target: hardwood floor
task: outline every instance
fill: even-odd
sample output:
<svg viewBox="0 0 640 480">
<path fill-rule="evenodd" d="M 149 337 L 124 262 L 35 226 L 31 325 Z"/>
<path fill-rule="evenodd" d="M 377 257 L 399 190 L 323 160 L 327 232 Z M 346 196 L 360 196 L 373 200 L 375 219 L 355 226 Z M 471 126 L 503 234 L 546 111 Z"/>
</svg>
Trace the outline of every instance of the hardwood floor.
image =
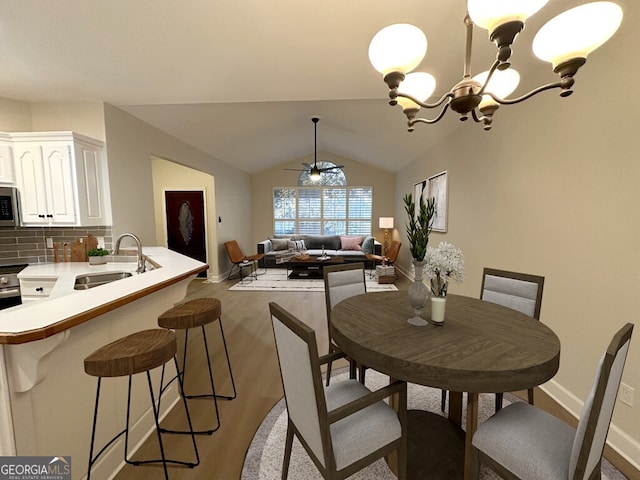
<svg viewBox="0 0 640 480">
<path fill-rule="evenodd" d="M 231 401 L 218 401 L 222 427 L 211 436 L 199 435 L 197 441 L 202 464 L 192 469 L 180 466 L 171 466 L 169 472 L 171 480 L 190 480 L 197 479 L 232 480 L 240 478 L 245 454 L 261 421 L 283 394 L 268 308 L 268 302 L 276 302 L 316 330 L 320 354 L 326 354 L 328 346 L 324 294 L 320 292 L 299 293 L 279 292 L 231 292 L 227 290 L 236 280 L 213 284 L 197 279 L 190 284 L 186 298 L 215 297 L 221 300 L 223 326 L 229 350 L 238 397 Z M 202 341 L 199 334 L 190 334 L 186 386 L 188 393 L 206 392 L 208 380 L 204 355 L 199 355 Z M 214 375 L 217 393 L 230 394 L 231 386 L 217 324 L 207 325 L 207 338 L 213 355 Z M 195 429 L 205 429 L 214 423 L 213 406 L 211 400 L 192 400 L 189 406 Z M 118 480 L 159 479 L 164 478 L 161 466 L 136 467 L 127 464 L 114 478 Z M 173 458 L 193 458 L 193 451 L 189 437 L 181 435 L 164 435 L 166 452 Z M 166 428 L 182 428 L 186 421 L 179 404 L 168 414 L 163 423 Z M 567 420 L 573 420 L 540 391 L 536 391 L 538 405 Z M 156 436 L 149 438 L 136 454 L 135 458 L 147 458 L 158 455 Z M 607 457 L 629 478 L 640 480 L 640 474 L 617 455 Z M 401 289 L 407 289 L 411 281 L 401 276 L 396 285 Z"/>
</svg>

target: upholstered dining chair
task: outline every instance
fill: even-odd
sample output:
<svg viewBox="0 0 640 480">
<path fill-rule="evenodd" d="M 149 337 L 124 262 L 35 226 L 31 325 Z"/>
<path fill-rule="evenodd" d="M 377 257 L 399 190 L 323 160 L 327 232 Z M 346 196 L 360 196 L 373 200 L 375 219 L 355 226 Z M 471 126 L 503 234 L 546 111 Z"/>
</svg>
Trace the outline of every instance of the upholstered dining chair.
<svg viewBox="0 0 640 480">
<path fill-rule="evenodd" d="M 510 404 L 479 426 L 472 439 L 472 478 L 478 480 L 481 463 L 486 465 L 506 479 L 541 480 L 567 479 L 572 480 L 589 480 L 600 479 L 602 455 L 629 346 L 633 325 L 628 323 L 615 334 L 605 353 L 601 358 L 597 368 L 594 384 L 584 404 L 576 430 L 553 416 L 527 403 L 517 402 Z"/>
<path fill-rule="evenodd" d="M 376 264 L 381 263 L 385 263 L 388 265 L 392 265 L 396 262 L 399 252 L 401 246 L 401 242 L 393 240 L 390 245 L 385 255 L 378 255 L 370 253 L 366 253 L 365 257 L 368 262 L 371 262 L 372 268 L 370 274 L 370 278 L 374 278 Z"/>
<path fill-rule="evenodd" d="M 237 268 L 241 281 L 244 279 L 243 268 L 247 266 L 251 266 L 251 272 L 250 276 L 257 276 L 257 262 L 264 258 L 264 254 L 257 254 L 248 256 L 244 255 L 238 244 L 235 240 L 224 242 L 225 249 L 229 258 L 233 265 L 229 272 L 227 279 L 231 278 L 235 266 Z"/>
<path fill-rule="evenodd" d="M 544 277 L 540 276 L 488 268 L 484 268 L 482 281 L 480 298 L 485 301 L 501 305 L 518 311 L 539 320 L 544 282 Z M 496 393 L 495 400 L 495 412 L 502 408 L 503 398 L 503 393 Z M 528 393 L 528 402 L 533 405 L 534 401 L 534 388 L 529 388 Z M 442 391 L 441 409 L 444 411 L 446 403 L 446 391 Z"/>
<path fill-rule="evenodd" d="M 342 352 L 337 352 L 319 359 L 315 331 L 275 303 L 269 303 L 288 416 L 285 452 L 281 479 L 287 479 L 294 434 L 296 436 L 322 475 L 326 479 L 343 479 L 396 450 L 398 461 L 398 479 L 406 480 L 406 458 L 407 446 L 406 423 L 406 383 L 398 381 L 373 392 L 353 379 L 335 383 L 328 387 L 323 387 L 320 365 L 329 359 L 336 359 L 342 356 Z M 398 395 L 398 413 L 382 400 L 393 395 Z"/>
<path fill-rule="evenodd" d="M 360 262 L 335 265 L 330 265 L 323 268 L 325 299 L 326 308 L 327 326 L 329 341 L 329 354 L 339 350 L 333 341 L 331 334 L 331 325 L 330 318 L 331 312 L 334 306 L 341 301 L 353 296 L 366 293 L 366 286 L 364 268 L 364 264 Z M 327 365 L 326 385 L 330 385 L 330 380 L 332 368 L 332 361 L 329 361 Z M 360 380 L 364 385 L 365 371 L 366 367 L 360 365 Z M 355 378 L 355 362 L 350 360 L 351 378 Z"/>
</svg>

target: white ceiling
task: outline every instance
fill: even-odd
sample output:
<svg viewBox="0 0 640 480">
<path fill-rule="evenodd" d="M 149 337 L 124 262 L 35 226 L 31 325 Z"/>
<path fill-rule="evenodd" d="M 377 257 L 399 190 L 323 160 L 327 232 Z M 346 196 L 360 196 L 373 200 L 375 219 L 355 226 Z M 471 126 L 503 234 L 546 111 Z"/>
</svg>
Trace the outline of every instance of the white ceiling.
<svg viewBox="0 0 640 480">
<path fill-rule="evenodd" d="M 414 23 L 426 32 L 430 47 L 421 68 L 436 76 L 438 96 L 462 78 L 465 32 L 462 21 L 466 7 L 465 0 L 366 0 L 246 0 L 0 0 L 0 97 L 28 101 L 105 101 L 196 147 L 247 172 L 255 172 L 314 153 L 312 115 L 322 117 L 318 127 L 318 151 L 326 151 L 395 172 L 417 157 L 454 128 L 483 128 L 479 125 L 461 124 L 451 111 L 437 126 L 418 125 L 415 132 L 408 134 L 401 108 L 387 105 L 387 89 L 379 74 L 369 64 L 367 53 L 370 38 L 385 25 L 402 22 Z M 557 81 L 549 65 L 534 58 L 530 48 L 534 33 L 553 15 L 585 0 L 554 0 L 531 19 L 514 46 L 513 66 L 523 75 L 535 68 L 549 72 L 549 82 Z M 487 32 L 476 27 L 472 69 L 474 74 L 487 69 L 495 56 L 495 49 L 486 39 Z M 516 94 L 530 90 L 525 78 Z M 501 128 L 496 117 L 493 133 Z"/>
</svg>

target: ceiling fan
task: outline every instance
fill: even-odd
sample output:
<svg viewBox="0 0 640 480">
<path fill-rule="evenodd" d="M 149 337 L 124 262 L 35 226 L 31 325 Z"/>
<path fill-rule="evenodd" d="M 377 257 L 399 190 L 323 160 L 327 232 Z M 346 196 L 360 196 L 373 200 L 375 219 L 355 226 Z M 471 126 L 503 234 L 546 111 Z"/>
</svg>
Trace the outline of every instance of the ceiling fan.
<svg viewBox="0 0 640 480">
<path fill-rule="evenodd" d="M 317 124 L 320 118 L 316 117 L 311 117 L 314 124 L 314 162 L 313 167 L 311 164 L 303 162 L 301 163 L 306 167 L 303 169 L 284 169 L 294 171 L 309 172 L 309 178 L 313 181 L 318 181 L 323 173 L 338 174 L 337 170 L 344 168 L 344 165 L 335 165 L 331 167 L 318 167 L 317 160 Z"/>
</svg>

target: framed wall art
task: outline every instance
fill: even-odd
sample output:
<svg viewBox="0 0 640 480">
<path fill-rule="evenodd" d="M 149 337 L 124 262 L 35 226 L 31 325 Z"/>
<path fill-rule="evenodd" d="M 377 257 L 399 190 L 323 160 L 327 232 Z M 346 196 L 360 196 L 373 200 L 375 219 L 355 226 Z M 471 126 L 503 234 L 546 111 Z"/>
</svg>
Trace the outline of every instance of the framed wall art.
<svg viewBox="0 0 640 480">
<path fill-rule="evenodd" d="M 422 197 L 425 201 L 429 198 L 434 197 L 436 211 L 432 231 L 447 233 L 448 184 L 447 171 L 444 171 L 415 184 L 413 193 L 416 200 L 416 209 L 419 208 L 418 198 Z"/>
</svg>

